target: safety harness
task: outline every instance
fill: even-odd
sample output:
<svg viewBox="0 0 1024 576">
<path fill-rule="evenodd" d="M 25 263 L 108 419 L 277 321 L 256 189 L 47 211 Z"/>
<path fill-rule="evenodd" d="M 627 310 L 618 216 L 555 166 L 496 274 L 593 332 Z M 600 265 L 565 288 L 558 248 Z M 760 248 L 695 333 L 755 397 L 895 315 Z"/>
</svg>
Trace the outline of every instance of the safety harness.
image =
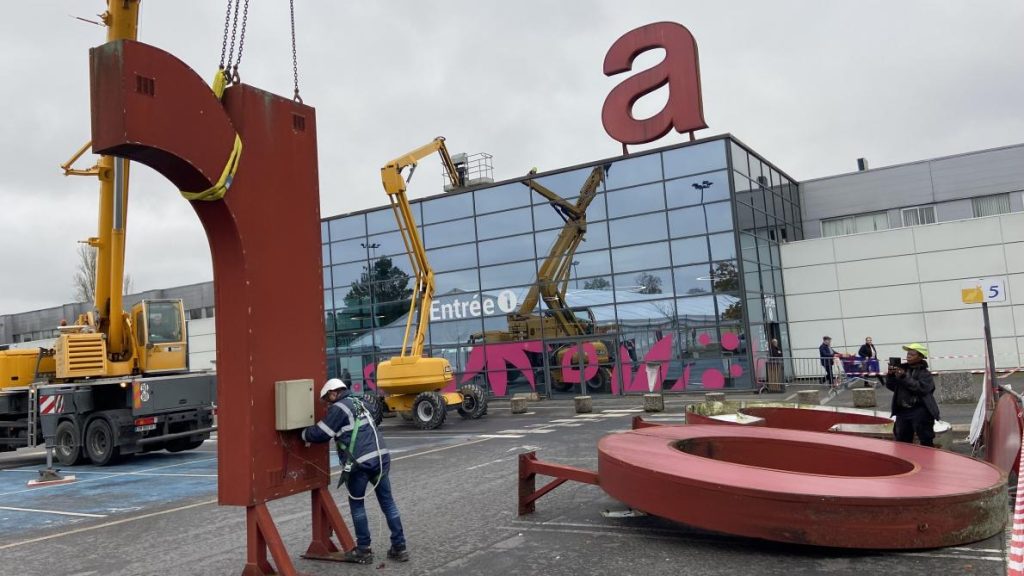
<svg viewBox="0 0 1024 576">
<path fill-rule="evenodd" d="M 361 427 L 360 419 L 365 418 L 367 424 L 372 425 L 372 421 L 368 411 L 361 401 L 356 398 L 350 398 L 355 409 L 353 412 L 353 420 L 354 418 L 352 433 L 346 451 L 339 438 L 336 442 L 339 451 L 345 450 L 345 460 L 342 467 L 342 471 L 339 477 L 337 488 L 339 488 L 346 483 L 351 473 L 355 459 L 354 455 L 358 433 Z M 381 478 L 385 473 L 382 465 L 378 474 L 371 478 L 371 482 L 376 486 Z"/>
</svg>

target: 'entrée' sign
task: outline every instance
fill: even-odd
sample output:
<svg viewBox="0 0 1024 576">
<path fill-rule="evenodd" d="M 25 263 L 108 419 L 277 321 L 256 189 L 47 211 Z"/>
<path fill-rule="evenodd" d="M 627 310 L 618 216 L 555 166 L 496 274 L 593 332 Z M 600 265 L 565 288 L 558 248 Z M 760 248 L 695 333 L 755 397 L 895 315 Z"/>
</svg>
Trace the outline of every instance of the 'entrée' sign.
<svg viewBox="0 0 1024 576">
<path fill-rule="evenodd" d="M 463 300 L 456 298 L 444 303 L 435 300 L 431 302 L 430 317 L 431 321 L 440 321 L 480 317 L 493 315 L 498 312 L 507 314 L 513 312 L 519 303 L 516 294 L 510 290 L 502 290 L 495 299 L 489 298 L 482 300 L 475 298 Z"/>
<path fill-rule="evenodd" d="M 620 37 L 611 47 L 605 57 L 603 71 L 607 77 L 630 71 L 636 58 L 641 54 L 653 49 L 665 49 L 665 58 L 658 65 L 629 77 L 613 89 L 606 98 L 602 111 L 602 120 L 605 130 L 611 137 L 624 145 L 649 143 L 662 137 L 673 128 L 680 133 L 690 132 L 707 127 L 703 115 L 696 41 L 687 28 L 675 22 L 658 22 L 635 29 Z M 668 84 L 668 102 L 658 114 L 643 120 L 636 119 L 632 112 L 634 104 L 642 97 Z"/>
</svg>

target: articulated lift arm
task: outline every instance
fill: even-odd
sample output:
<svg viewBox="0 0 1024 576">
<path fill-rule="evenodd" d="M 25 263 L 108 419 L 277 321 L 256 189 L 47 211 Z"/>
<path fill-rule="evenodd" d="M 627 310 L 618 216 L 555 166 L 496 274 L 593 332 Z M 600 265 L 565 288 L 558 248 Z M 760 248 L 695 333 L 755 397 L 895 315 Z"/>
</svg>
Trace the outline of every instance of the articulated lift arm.
<svg viewBox="0 0 1024 576">
<path fill-rule="evenodd" d="M 580 323 L 568 306 L 565 297 L 573 257 L 586 232 L 586 210 L 596 196 L 598 188 L 604 180 L 609 165 L 595 167 L 582 187 L 576 203 L 572 204 L 533 180 L 526 180 L 524 184 L 550 201 L 552 206 L 564 220 L 565 224 L 552 246 L 547 257 L 541 266 L 536 281 L 528 293 L 517 313 L 522 318 L 529 316 L 537 304 L 539 299 L 543 299 L 547 307 L 568 335 L 578 335 L 583 333 Z"/>
<path fill-rule="evenodd" d="M 437 137 L 430 143 L 391 161 L 381 169 L 382 182 L 394 212 L 414 270 L 416 284 L 411 299 L 401 353 L 402 357 L 408 356 L 421 357 L 427 328 L 434 289 L 434 275 L 427 258 L 426 252 L 416 226 L 406 194 L 407 184 L 421 159 L 435 152 L 439 152 L 446 174 L 457 189 L 463 185 L 442 137 Z M 419 308 L 417 325 L 410 350 L 409 342 L 412 321 Z M 403 178 L 402 172 L 406 167 L 410 168 L 408 179 Z"/>
</svg>

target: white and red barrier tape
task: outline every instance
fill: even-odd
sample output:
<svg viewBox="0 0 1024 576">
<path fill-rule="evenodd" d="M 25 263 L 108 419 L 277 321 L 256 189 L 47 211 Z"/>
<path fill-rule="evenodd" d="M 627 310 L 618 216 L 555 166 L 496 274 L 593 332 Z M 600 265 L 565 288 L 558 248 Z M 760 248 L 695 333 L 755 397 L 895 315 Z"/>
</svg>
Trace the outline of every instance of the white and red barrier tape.
<svg viewBox="0 0 1024 576">
<path fill-rule="evenodd" d="M 1018 470 L 1017 488 L 1014 508 L 1011 539 L 1008 553 L 1007 570 L 1007 576 L 1024 576 L 1024 441 L 1022 441 L 1021 456 L 1021 465 Z"/>
</svg>

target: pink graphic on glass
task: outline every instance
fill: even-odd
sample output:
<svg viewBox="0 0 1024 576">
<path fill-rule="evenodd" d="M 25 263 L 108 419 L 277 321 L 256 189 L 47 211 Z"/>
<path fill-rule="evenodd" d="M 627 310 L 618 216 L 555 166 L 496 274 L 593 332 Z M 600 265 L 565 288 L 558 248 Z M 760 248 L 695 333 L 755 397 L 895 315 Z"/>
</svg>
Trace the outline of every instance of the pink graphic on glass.
<svg viewBox="0 0 1024 576">
<path fill-rule="evenodd" d="M 490 344 L 474 347 L 467 361 L 467 366 L 460 382 L 466 383 L 485 370 L 493 395 L 498 396 L 503 396 L 507 395 L 508 379 L 506 364 L 510 365 L 522 372 L 532 390 L 536 391 L 536 383 L 534 378 L 533 367 L 526 352 L 538 353 L 543 351 L 543 344 L 538 341 L 529 341 L 497 344 Z"/>
<path fill-rule="evenodd" d="M 651 363 L 659 363 L 658 380 L 656 384 L 659 390 L 668 374 L 669 364 L 672 354 L 672 335 L 670 334 L 656 342 L 644 357 L 642 362 L 635 367 L 624 362 L 630 358 L 627 349 L 623 346 L 619 347 L 619 358 L 624 361 L 620 363 L 622 369 L 623 392 L 645 392 L 649 390 L 647 372 L 644 364 Z M 612 374 L 612 393 L 618 393 L 617 367 Z M 685 390 L 685 381 L 682 386 Z"/>
</svg>

